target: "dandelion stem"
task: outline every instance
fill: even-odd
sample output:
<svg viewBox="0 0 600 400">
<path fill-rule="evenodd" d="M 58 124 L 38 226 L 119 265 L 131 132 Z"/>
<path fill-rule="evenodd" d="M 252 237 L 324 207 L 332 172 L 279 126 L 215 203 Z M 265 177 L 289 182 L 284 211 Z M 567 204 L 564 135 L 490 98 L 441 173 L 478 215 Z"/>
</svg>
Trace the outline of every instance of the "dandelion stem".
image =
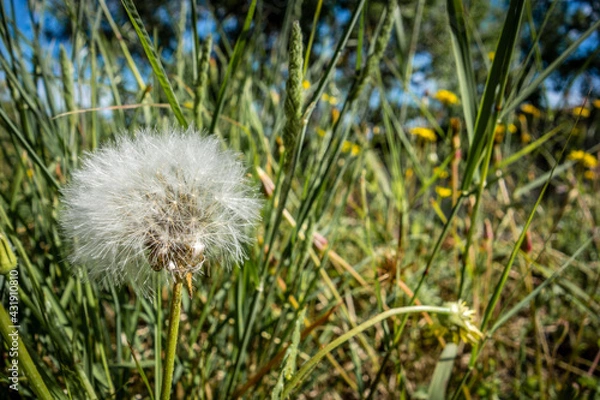
<svg viewBox="0 0 600 400">
<path fill-rule="evenodd" d="M 164 367 L 162 387 L 161 400 L 168 400 L 170 397 L 173 378 L 175 356 L 178 340 L 178 334 L 180 318 L 183 281 L 178 279 L 174 283 L 169 316 L 169 327 L 166 348 L 166 354 L 164 362 Z"/>
</svg>

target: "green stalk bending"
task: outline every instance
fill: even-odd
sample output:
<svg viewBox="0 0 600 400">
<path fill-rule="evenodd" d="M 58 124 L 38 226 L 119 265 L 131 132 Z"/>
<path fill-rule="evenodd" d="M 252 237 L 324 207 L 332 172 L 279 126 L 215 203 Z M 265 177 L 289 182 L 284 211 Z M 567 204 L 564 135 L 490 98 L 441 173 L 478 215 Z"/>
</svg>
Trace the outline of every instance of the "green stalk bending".
<svg viewBox="0 0 600 400">
<path fill-rule="evenodd" d="M 175 356 L 178 340 L 178 335 L 181 310 L 181 304 L 183 281 L 178 279 L 173 286 L 173 292 L 171 302 L 169 320 L 169 327 L 166 348 L 166 353 L 164 363 L 163 379 L 162 386 L 161 400 L 168 400 L 170 397 L 173 378 Z"/>
<path fill-rule="evenodd" d="M 210 60 L 210 55 L 212 47 L 212 35 L 209 35 L 204 42 L 201 50 L 198 69 L 198 77 L 196 83 L 196 90 L 194 100 L 194 117 L 197 128 L 202 128 L 202 124 L 201 107 L 203 103 L 206 91 L 208 80 L 208 71 Z"/>
<path fill-rule="evenodd" d="M 280 199 L 273 222 L 268 229 L 268 251 L 263 260 L 269 260 L 271 250 L 274 246 L 277 230 L 281 222 L 290 189 L 300 150 L 299 138 L 303 127 L 302 118 L 302 105 L 304 100 L 302 90 L 303 65 L 302 56 L 303 50 L 301 29 L 298 22 L 293 22 L 289 46 L 289 76 L 286 86 L 286 98 L 285 107 L 286 123 L 283 130 L 283 140 L 286 154 L 282 167 L 286 174 L 280 194 Z M 226 397 L 229 396 L 241 367 L 241 363 L 247 347 L 254 322 L 259 309 L 260 297 L 267 277 L 268 269 L 264 263 L 260 267 L 261 272 L 258 290 L 252 300 L 251 311 L 236 359 L 234 369 L 227 386 Z"/>
<path fill-rule="evenodd" d="M 300 384 L 302 380 L 306 377 L 311 370 L 315 368 L 318 362 L 324 357 L 336 348 L 354 337 L 360 333 L 380 322 L 388 318 L 396 315 L 416 313 L 434 313 L 446 315 L 453 313 L 449 307 L 427 306 L 410 306 L 408 307 L 394 308 L 379 314 L 347 332 L 324 347 L 305 363 L 284 389 L 283 394 L 281 398 L 288 398 L 295 387 Z"/>
</svg>

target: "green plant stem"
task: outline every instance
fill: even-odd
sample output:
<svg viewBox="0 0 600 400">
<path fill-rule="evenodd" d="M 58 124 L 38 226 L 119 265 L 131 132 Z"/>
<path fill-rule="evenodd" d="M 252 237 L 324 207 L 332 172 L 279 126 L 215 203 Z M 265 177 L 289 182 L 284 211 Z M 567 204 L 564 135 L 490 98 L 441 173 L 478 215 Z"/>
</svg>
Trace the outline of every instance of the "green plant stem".
<svg viewBox="0 0 600 400">
<path fill-rule="evenodd" d="M 479 182 L 476 197 L 476 201 L 470 216 L 471 222 L 469 230 L 467 234 L 467 238 L 463 254 L 463 265 L 461 271 L 458 293 L 457 299 L 462 299 L 464 289 L 467 269 L 471 261 L 470 256 L 470 250 L 473 240 L 473 236 L 477 226 L 477 220 L 482 198 L 483 192 L 487 185 L 487 178 L 494 145 L 494 138 L 491 136 L 487 145 L 484 163 L 482 169 L 482 176 Z M 493 128 L 495 130 L 495 124 Z"/>
<path fill-rule="evenodd" d="M 155 299 L 155 303 L 156 317 L 154 338 L 155 342 L 155 354 L 156 354 L 154 366 L 155 370 L 155 381 L 159 383 L 162 379 L 162 361 L 160 356 L 162 352 L 163 313 L 162 294 L 162 283 L 157 275 L 154 283 L 156 292 Z M 154 392 L 154 397 L 159 399 L 161 392 L 161 388 L 159 385 L 155 385 Z"/>
<path fill-rule="evenodd" d="M 163 90 L 167 100 L 179 124 L 185 128 L 188 126 L 176 96 L 168 79 L 166 71 L 161 62 L 155 47 L 148 33 L 145 28 L 134 2 L 131 0 L 122 0 L 122 3 L 129 17 L 131 23 L 137 35 L 159 83 Z"/>
<path fill-rule="evenodd" d="M 379 314 L 347 332 L 331 342 L 324 347 L 305 363 L 302 367 L 286 386 L 281 398 L 288 398 L 291 392 L 308 374 L 317 364 L 322 358 L 339 346 L 365 330 L 386 319 L 396 315 L 416 313 L 434 313 L 447 315 L 451 313 L 451 309 L 447 307 L 429 306 L 410 306 L 391 309 Z"/>
<path fill-rule="evenodd" d="M 20 368 L 22 368 L 29 381 L 31 388 L 36 395 L 38 399 L 46 400 L 51 400 L 54 398 L 45 384 L 26 348 L 26 347 L 19 335 L 18 340 L 18 360 Z M 0 332 L 6 343 L 9 349 L 14 339 L 9 335 L 12 328 L 9 327 L 13 325 L 6 310 L 2 304 L 0 304 Z"/>
<path fill-rule="evenodd" d="M 163 378 L 162 387 L 161 400 L 168 400 L 170 397 L 173 378 L 175 356 L 178 340 L 178 333 L 180 320 L 183 280 L 178 280 L 174 283 L 169 316 L 169 327 L 166 346 L 166 353 L 164 363 Z"/>
</svg>

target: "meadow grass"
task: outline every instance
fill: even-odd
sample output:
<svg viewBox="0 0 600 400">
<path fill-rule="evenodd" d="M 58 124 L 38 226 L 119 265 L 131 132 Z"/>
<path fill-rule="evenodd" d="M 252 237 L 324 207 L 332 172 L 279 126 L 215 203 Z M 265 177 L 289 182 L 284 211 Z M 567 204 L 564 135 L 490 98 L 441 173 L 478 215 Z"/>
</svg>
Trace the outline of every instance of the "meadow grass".
<svg viewBox="0 0 600 400">
<path fill-rule="evenodd" d="M 599 112 L 600 100 L 585 97 L 580 106 L 539 109 L 528 103 L 529 95 L 545 91 L 543 83 L 600 24 L 596 23 L 551 65 L 528 62 L 540 49 L 520 47 L 522 23 L 533 24 L 528 2 L 510 1 L 494 47 L 475 50 L 473 37 L 480 37 L 460 0 L 446 2 L 448 45 L 452 47 L 456 80 L 448 92 L 422 99 L 412 91 L 413 62 L 426 9 L 423 0 L 402 9 L 393 2 L 382 9 L 377 24 L 365 18 L 366 0 L 354 2 L 343 32 L 336 33 L 332 52 L 314 52 L 313 45 L 320 16 L 318 7 L 311 26 L 299 26 L 296 3 L 290 2 L 280 35 L 270 51 L 265 51 L 260 2 L 251 1 L 236 42 L 199 38 L 196 24 L 189 24 L 198 14 L 197 2 L 181 2 L 184 13 L 177 21 L 178 51 L 164 58 L 131 0 L 122 0 L 130 24 L 118 27 L 103 0 L 91 6 L 65 2 L 74 29 L 68 47 L 57 50 L 42 40 L 44 3 L 35 10 L 16 10 L 3 1 L 1 10 L 0 230 L 3 240 L 0 317 L 4 329 L 13 315 L 19 324 L 19 396 L 26 398 L 160 398 L 170 289 L 156 284 L 156 297 L 147 299 L 128 286 L 103 289 L 85 278 L 85 270 L 68 264 L 69 249 L 58 227 L 60 191 L 79 164 L 81 155 L 141 126 L 195 125 L 217 136 L 224 146 L 242 153 L 249 175 L 266 200 L 247 262 L 230 270 L 213 265 L 196 282 L 193 298 L 183 297 L 171 397 L 191 399 L 268 398 L 546 398 L 600 394 L 600 291 Z M 10 331 L 3 329 L 1 391 L 12 395 L 9 367 L 12 361 Z M 390 78 L 401 84 L 406 102 L 394 102 L 387 89 Z M 9 299 L 18 285 L 18 314 L 9 314 Z M 16 18 L 31 18 L 31 36 L 23 34 Z M 472 68 L 484 58 L 488 64 L 482 81 Z M 98 27 L 108 23 L 117 41 L 109 41 Z M 185 31 L 193 31 L 191 51 L 185 52 Z M 130 47 L 141 44 L 145 58 L 132 55 Z M 18 284 L 11 283 L 13 260 L 16 255 Z M 344 67 L 356 71 L 348 78 L 335 77 Z M 378 96 L 379 107 L 369 107 L 371 97 Z"/>
</svg>

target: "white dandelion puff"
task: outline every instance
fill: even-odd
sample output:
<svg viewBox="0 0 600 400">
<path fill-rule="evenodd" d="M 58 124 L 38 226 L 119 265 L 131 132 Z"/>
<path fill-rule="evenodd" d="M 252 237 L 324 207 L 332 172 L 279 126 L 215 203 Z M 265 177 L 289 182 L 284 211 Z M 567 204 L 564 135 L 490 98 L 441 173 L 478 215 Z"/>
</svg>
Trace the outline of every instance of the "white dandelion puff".
<svg viewBox="0 0 600 400">
<path fill-rule="evenodd" d="M 218 262 L 228 267 L 245 259 L 244 246 L 251 241 L 249 231 L 259 218 L 261 202 L 245 177 L 245 169 L 235 153 L 221 150 L 217 138 L 202 136 L 199 131 L 174 129 L 164 132 L 149 128 L 135 131 L 135 138 L 121 137 L 115 144 L 86 155 L 80 169 L 73 174 L 71 183 L 62 190 L 64 208 L 59 219 L 65 235 L 74 244 L 70 260 L 75 265 L 84 265 L 90 278 L 106 286 L 110 283 L 117 285 L 130 281 L 146 295 L 152 291 L 150 280 L 155 270 L 168 280 L 180 280 L 202 270 L 204 262 Z"/>
</svg>

